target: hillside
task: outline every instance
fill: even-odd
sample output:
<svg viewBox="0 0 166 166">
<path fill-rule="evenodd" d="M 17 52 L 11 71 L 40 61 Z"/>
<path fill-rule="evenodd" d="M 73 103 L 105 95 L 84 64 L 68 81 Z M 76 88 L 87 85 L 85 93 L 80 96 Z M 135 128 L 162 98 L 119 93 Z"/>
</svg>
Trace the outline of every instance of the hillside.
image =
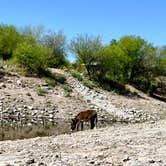
<svg viewBox="0 0 166 166">
<path fill-rule="evenodd" d="M 1 118 L 7 116 L 15 117 L 19 116 L 22 120 L 29 116 L 38 118 L 42 117 L 54 119 L 59 119 L 66 124 L 64 129 L 67 134 L 57 136 L 57 130 L 52 137 L 36 138 L 12 141 L 0 141 L 0 165 L 79 165 L 162 165 L 166 164 L 166 157 L 165 153 L 166 148 L 165 143 L 166 130 L 165 129 L 166 103 L 153 99 L 133 88 L 131 89 L 137 92 L 138 95 L 134 96 L 123 96 L 113 93 L 101 90 L 95 91 L 83 86 L 79 81 L 74 78 L 68 73 L 61 70 L 52 69 L 52 73 L 62 73 L 66 75 L 67 81 L 67 86 L 72 87 L 72 92 L 67 97 L 65 94 L 64 86 L 57 84 L 53 87 L 50 88 L 48 82 L 43 79 L 21 76 L 16 73 L 8 73 L 4 71 L 4 74 L 1 74 L 0 83 L 0 110 Z M 73 133 L 69 133 L 70 124 L 70 120 L 77 113 L 88 108 L 92 108 L 97 110 L 99 117 L 99 126 L 93 131 L 89 130 Z M 44 95 L 39 94 L 44 90 Z M 112 122 L 116 122 L 111 125 Z"/>
</svg>

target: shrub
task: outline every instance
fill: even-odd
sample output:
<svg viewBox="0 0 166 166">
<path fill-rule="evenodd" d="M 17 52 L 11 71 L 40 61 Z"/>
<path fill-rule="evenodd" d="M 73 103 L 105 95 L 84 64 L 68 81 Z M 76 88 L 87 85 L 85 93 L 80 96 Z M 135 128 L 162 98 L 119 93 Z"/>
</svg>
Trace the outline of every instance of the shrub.
<svg viewBox="0 0 166 166">
<path fill-rule="evenodd" d="M 48 47 L 49 48 L 50 48 L 52 55 L 52 57 L 50 61 L 49 62 L 49 67 L 57 68 L 58 67 L 66 66 L 68 63 L 65 57 L 66 55 L 66 38 L 62 31 L 56 32 L 58 33 L 51 31 L 50 31 L 46 33 L 47 34 L 43 36 L 43 41 L 44 45 Z"/>
<path fill-rule="evenodd" d="M 84 80 L 83 79 L 81 75 L 76 71 L 74 70 L 72 70 L 70 71 L 72 76 L 76 78 L 80 81 Z"/>
<path fill-rule="evenodd" d="M 58 75 L 56 72 L 56 76 L 55 74 L 54 79 L 58 82 L 62 84 L 64 84 L 66 80 L 66 76 L 63 74 L 58 73 Z"/>
<path fill-rule="evenodd" d="M 72 92 L 72 88 L 68 85 L 64 85 L 63 87 L 64 91 L 64 95 L 65 97 L 69 97 L 71 92 Z"/>
<path fill-rule="evenodd" d="M 45 80 L 45 82 L 49 85 L 47 86 L 54 87 L 56 87 L 54 86 L 58 83 L 55 81 L 56 80 L 50 77 L 46 77 Z"/>
<path fill-rule="evenodd" d="M 48 93 L 48 91 L 47 90 L 40 87 L 37 89 L 37 92 L 38 96 L 46 96 L 44 95 Z"/>
<path fill-rule="evenodd" d="M 20 43 L 14 52 L 14 56 L 17 62 L 26 69 L 27 72 L 31 74 L 36 74 L 40 76 L 45 75 L 47 74 L 48 70 L 47 71 L 48 62 L 50 58 L 51 54 L 50 49 L 46 47 L 40 46 L 36 44 L 32 44 L 27 42 L 22 42 L 24 43 Z"/>
<path fill-rule="evenodd" d="M 13 52 L 17 46 L 18 43 L 20 42 L 21 38 L 18 32 L 17 33 L 17 29 L 13 26 L 0 24 L 0 58 L 4 59 L 2 60 L 7 60 L 11 58 L 13 53 Z"/>
<path fill-rule="evenodd" d="M 50 81 L 54 82 L 55 81 L 55 83 L 61 83 L 61 84 L 64 84 L 66 80 L 66 76 L 65 75 L 57 72 L 51 72 L 50 69 L 49 72 L 47 76 L 48 77 L 48 79 L 51 79 Z M 55 80 L 53 81 L 53 80 Z"/>
<path fill-rule="evenodd" d="M 89 80 L 84 80 L 83 83 L 83 85 L 90 88 L 91 89 L 92 89 L 97 86 L 91 81 Z"/>
</svg>

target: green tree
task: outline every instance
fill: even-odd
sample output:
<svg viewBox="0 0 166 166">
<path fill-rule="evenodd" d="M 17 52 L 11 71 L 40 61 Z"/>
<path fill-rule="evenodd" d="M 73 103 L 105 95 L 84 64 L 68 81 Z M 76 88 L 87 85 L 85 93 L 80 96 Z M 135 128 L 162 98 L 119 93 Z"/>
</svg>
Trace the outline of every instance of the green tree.
<svg viewBox="0 0 166 166">
<path fill-rule="evenodd" d="M 13 52 L 17 46 L 18 43 L 20 42 L 21 38 L 19 34 L 14 26 L 6 25 L 2 25 L 4 24 L 0 25 L 0 58 L 4 58 L 2 59 L 6 60 L 12 57 Z"/>
<path fill-rule="evenodd" d="M 68 64 L 67 63 L 67 61 L 65 57 L 66 57 L 66 38 L 62 31 L 60 31 L 56 33 L 51 31 L 47 32 L 43 37 L 42 41 L 43 41 L 42 43 L 46 46 L 51 49 L 52 57 L 50 63 L 49 62 L 50 67 L 58 67 L 64 65 Z"/>
<path fill-rule="evenodd" d="M 45 30 L 43 26 L 41 25 L 34 27 L 30 26 L 26 26 L 22 28 L 19 28 L 19 32 L 21 36 L 22 40 L 22 42 L 26 42 L 24 41 L 28 42 L 42 44 L 42 39 L 45 33 Z"/>
<path fill-rule="evenodd" d="M 47 72 L 48 63 L 50 59 L 51 55 L 51 52 L 49 48 L 28 42 L 22 42 L 24 43 L 20 43 L 17 48 L 14 52 L 14 57 L 16 58 L 16 62 L 17 62 L 26 69 L 27 72 L 31 74 L 36 74 L 40 76 L 45 75 Z"/>
<path fill-rule="evenodd" d="M 135 36 L 124 36 L 115 44 L 114 45 L 110 45 L 110 49 L 112 50 L 114 49 L 115 50 L 114 53 L 117 58 L 118 62 L 120 63 L 122 72 L 123 74 L 123 80 L 127 82 L 133 82 L 136 76 L 137 77 L 146 73 L 149 73 L 153 69 L 156 62 L 156 48 L 151 45 L 151 44 L 147 42 L 143 39 L 139 37 Z"/>
<path fill-rule="evenodd" d="M 157 60 L 156 51 L 157 50 L 154 46 L 143 39 L 139 37 L 133 36 L 124 36 L 126 37 L 122 37 L 119 42 L 118 45 L 127 57 L 127 60 L 124 66 L 123 71 L 124 80 L 127 82 L 134 84 L 139 88 L 146 91 L 150 90 L 152 86 L 152 80 L 153 80 L 155 76 L 155 72 L 157 64 Z"/>
<path fill-rule="evenodd" d="M 117 46 L 123 53 L 124 55 L 122 61 L 124 61 L 125 60 L 123 68 L 123 75 L 125 82 L 131 79 L 135 76 L 131 73 L 135 73 L 134 72 L 137 67 L 138 61 L 140 60 L 141 52 L 140 54 L 142 47 L 143 49 L 144 40 L 139 37 L 131 36 L 125 36 L 121 38 L 118 43 Z"/>
<path fill-rule="evenodd" d="M 117 41 L 114 38 L 110 43 L 110 44 L 103 49 L 100 55 L 100 63 L 102 67 L 103 65 L 103 70 L 101 71 L 101 75 L 103 72 L 105 78 L 112 80 L 122 81 L 123 82 L 128 80 L 130 76 L 133 66 L 134 68 L 134 63 L 136 63 L 136 57 L 140 48 L 140 45 L 136 38 L 132 36 L 126 36 Z"/>
<path fill-rule="evenodd" d="M 101 54 L 100 55 L 100 63 L 99 61 L 100 66 L 101 66 L 99 70 L 101 70 L 101 75 L 100 73 L 99 79 L 103 77 L 102 76 L 106 79 L 113 80 L 117 80 L 122 81 L 123 79 L 123 74 L 124 66 L 126 61 L 126 57 L 123 51 L 118 47 L 114 45 L 115 46 L 110 45 L 112 46 L 107 46 L 103 49 Z M 103 68 L 102 70 L 100 69 Z"/>
<path fill-rule="evenodd" d="M 106 82 L 110 82 L 110 81 L 122 83 L 130 83 L 135 84 L 145 90 L 146 89 L 151 88 L 151 83 L 155 75 L 155 72 L 157 64 L 156 48 L 152 46 L 152 45 L 141 38 L 136 36 L 123 36 L 119 41 L 113 40 L 111 41 L 109 45 L 104 47 L 100 52 L 100 55 L 98 59 L 98 69 L 96 70 L 95 71 L 99 81 L 103 83 Z"/>
<path fill-rule="evenodd" d="M 159 52 L 158 57 L 157 74 L 160 75 L 166 76 L 166 46 L 164 46 L 157 52 Z"/>
<path fill-rule="evenodd" d="M 85 65 L 86 71 L 87 69 L 88 76 L 92 79 L 94 75 L 95 71 L 95 66 L 99 64 L 96 63 L 98 63 L 99 53 L 102 48 L 101 39 L 98 35 L 98 37 L 88 36 L 87 34 L 85 35 L 79 35 L 72 40 L 69 47 L 71 51 L 75 54 L 76 54 L 77 59 L 77 63 L 78 62 L 84 65 Z"/>
</svg>

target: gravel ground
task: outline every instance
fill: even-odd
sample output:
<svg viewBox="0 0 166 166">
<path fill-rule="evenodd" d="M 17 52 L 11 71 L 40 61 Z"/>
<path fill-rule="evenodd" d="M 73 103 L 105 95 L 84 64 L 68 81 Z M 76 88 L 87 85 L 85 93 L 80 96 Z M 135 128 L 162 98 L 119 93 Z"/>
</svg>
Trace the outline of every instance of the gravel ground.
<svg viewBox="0 0 166 166">
<path fill-rule="evenodd" d="M 63 87 L 57 86 L 50 90 L 43 80 L 35 78 L 18 76 L 19 75 L 5 75 L 0 81 L 0 117 L 7 113 L 8 114 L 21 112 L 23 116 L 28 112 L 28 114 L 40 116 L 45 115 L 68 120 L 78 112 L 91 107 L 97 109 L 99 114 L 99 120 L 111 119 L 110 115 L 116 114 L 116 120 L 121 120 L 126 119 L 130 122 L 140 122 L 135 124 L 116 124 L 113 126 L 104 128 L 100 128 L 67 134 L 47 137 L 10 141 L 0 141 L 0 166 L 23 166 L 27 165 L 38 166 L 86 166 L 90 165 L 115 166 L 166 166 L 166 122 L 165 118 L 166 112 L 166 103 L 153 99 L 139 92 L 139 97 L 128 97 L 110 93 L 103 91 L 96 93 L 92 90 L 85 88 L 75 79 L 68 75 L 67 83 L 74 89 L 70 97 L 65 97 Z M 43 96 L 38 96 L 37 91 L 36 93 L 38 87 L 47 89 L 47 93 Z"/>
<path fill-rule="evenodd" d="M 166 165 L 166 127 L 166 121 L 164 120 L 152 124 L 150 123 L 126 125 L 127 126 L 115 126 L 99 129 L 89 130 L 75 133 L 49 137 L 28 139 L 26 140 L 8 141 L 0 142 L 0 165 L 5 165 L 3 166 L 12 165 L 16 166 L 19 165 L 32 165 L 37 166 L 41 165 L 56 166 L 60 165 L 67 166 L 69 165 L 74 166 L 96 165 L 109 166 L 121 166 L 119 165 L 128 166 L 162 166 Z"/>
</svg>

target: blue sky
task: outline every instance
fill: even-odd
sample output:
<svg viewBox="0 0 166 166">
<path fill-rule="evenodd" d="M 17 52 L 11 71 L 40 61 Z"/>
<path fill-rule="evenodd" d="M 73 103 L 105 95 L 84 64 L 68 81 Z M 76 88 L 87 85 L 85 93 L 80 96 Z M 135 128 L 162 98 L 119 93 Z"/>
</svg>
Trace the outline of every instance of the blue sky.
<svg viewBox="0 0 166 166">
<path fill-rule="evenodd" d="M 25 25 L 29 25 L 33 26 L 42 25 L 47 29 L 51 29 L 55 31 L 62 30 L 66 36 L 69 41 L 78 34 L 84 34 L 86 33 L 90 35 L 101 35 L 103 44 L 108 44 L 112 38 L 118 39 L 125 35 L 136 35 L 140 36 L 151 43 L 155 46 L 159 46 L 166 45 L 166 0 L 0 0 L 0 23 L 16 25 L 15 26 L 19 27 L 24 27 Z"/>
</svg>

